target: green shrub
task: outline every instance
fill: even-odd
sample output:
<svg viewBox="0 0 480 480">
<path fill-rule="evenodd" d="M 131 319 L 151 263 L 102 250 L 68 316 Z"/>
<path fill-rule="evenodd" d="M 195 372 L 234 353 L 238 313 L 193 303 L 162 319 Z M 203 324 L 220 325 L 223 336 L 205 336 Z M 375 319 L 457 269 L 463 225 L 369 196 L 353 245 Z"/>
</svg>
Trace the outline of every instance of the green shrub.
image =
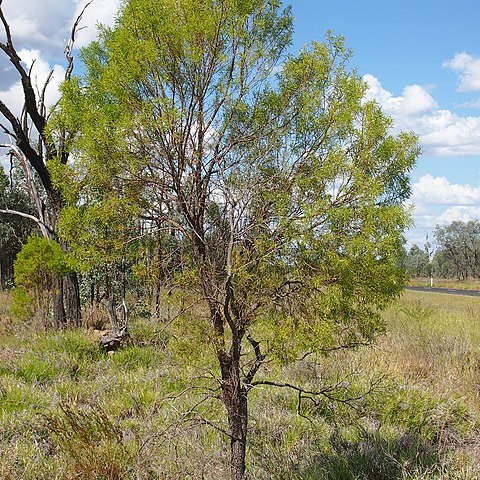
<svg viewBox="0 0 480 480">
<path fill-rule="evenodd" d="M 14 265 L 14 275 L 16 287 L 13 294 L 11 309 L 11 315 L 18 319 L 25 320 L 32 316 L 47 327 L 51 314 L 54 295 L 56 291 L 58 280 L 69 272 L 67 257 L 57 242 L 37 236 L 31 236 L 18 255 Z"/>
<path fill-rule="evenodd" d="M 35 304 L 34 300 L 28 290 L 25 287 L 19 286 L 13 289 L 11 293 L 11 304 L 9 310 L 10 315 L 14 318 L 18 320 L 25 321 L 33 319 L 35 315 Z"/>
</svg>

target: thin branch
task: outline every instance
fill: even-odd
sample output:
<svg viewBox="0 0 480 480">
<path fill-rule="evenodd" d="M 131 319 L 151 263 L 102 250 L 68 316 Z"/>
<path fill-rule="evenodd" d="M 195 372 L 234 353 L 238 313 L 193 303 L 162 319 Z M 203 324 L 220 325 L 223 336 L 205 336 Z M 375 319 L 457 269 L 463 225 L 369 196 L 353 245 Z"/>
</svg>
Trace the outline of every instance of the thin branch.
<svg viewBox="0 0 480 480">
<path fill-rule="evenodd" d="M 349 406 L 354 407 L 352 403 L 361 399 L 373 391 L 374 388 L 382 381 L 383 377 L 380 377 L 379 379 L 371 383 L 369 389 L 361 394 L 353 397 L 340 398 L 334 395 L 335 390 L 342 388 L 342 382 L 324 388 L 319 390 L 308 390 L 298 386 L 288 383 L 280 383 L 267 380 L 260 380 L 251 384 L 252 387 L 263 385 L 272 386 L 280 388 L 287 388 L 295 391 L 301 393 L 302 398 L 309 398 L 313 401 L 315 397 L 323 396 L 333 401 L 349 405 Z"/>
<path fill-rule="evenodd" d="M 245 377 L 245 382 L 250 385 L 254 377 L 265 360 L 266 355 L 261 353 L 260 342 L 253 339 L 248 332 L 246 335 L 247 340 L 249 341 L 253 348 L 255 353 L 255 361 Z"/>
<path fill-rule="evenodd" d="M 16 139 L 15 133 L 14 135 L 7 127 L 6 127 L 2 124 L 0 124 L 0 128 L 2 129 L 5 134 Z M 8 145 L 0 145 L 0 147 L 8 147 Z"/>
<path fill-rule="evenodd" d="M 72 54 L 76 38 L 76 34 L 85 27 L 79 27 L 80 22 L 87 8 L 92 4 L 94 0 L 90 0 L 83 8 L 77 17 L 72 27 L 69 40 L 65 47 L 65 55 L 68 63 L 65 75 L 65 80 L 69 80 L 73 71 L 74 65 L 74 58 Z"/>
<path fill-rule="evenodd" d="M 0 209 L 0 214 L 4 214 L 13 215 L 28 219 L 36 223 L 42 230 L 43 231 L 44 229 L 50 233 L 50 235 L 54 233 L 49 226 L 48 226 L 42 221 L 38 218 L 30 214 L 10 209 L 8 208 L 4 208 L 6 209 Z"/>
</svg>

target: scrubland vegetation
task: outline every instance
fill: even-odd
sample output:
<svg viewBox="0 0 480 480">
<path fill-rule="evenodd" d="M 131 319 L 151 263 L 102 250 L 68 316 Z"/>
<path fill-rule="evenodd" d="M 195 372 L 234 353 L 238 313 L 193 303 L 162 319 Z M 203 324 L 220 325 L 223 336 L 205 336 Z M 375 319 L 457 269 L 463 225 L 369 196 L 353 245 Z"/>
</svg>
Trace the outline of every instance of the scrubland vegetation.
<svg viewBox="0 0 480 480">
<path fill-rule="evenodd" d="M 0 48 L 21 80 L 25 103 L 20 120 L 3 101 L 0 110 L 8 127 L 11 169 L 0 177 L 0 234 L 0 289 L 15 287 L 2 295 L 0 340 L 1 478 L 10 479 L 343 479 L 475 479 L 478 402 L 475 391 L 478 363 L 475 317 L 476 300 L 423 297 L 411 292 L 400 299 L 408 273 L 431 273 L 431 249 L 404 251 L 404 230 L 410 226 L 410 173 L 420 152 L 417 134 L 398 131 L 376 102 L 366 99 L 367 85 L 350 63 L 351 53 L 343 38 L 327 32 L 324 42 L 314 41 L 295 55 L 291 53 L 293 15 L 279 0 L 130 0 L 123 2 L 113 27 L 101 29 L 98 40 L 81 50 L 82 75 L 73 75 L 73 46 L 83 11 L 74 24 L 66 49 L 66 69 L 59 102 L 47 112 L 41 89 L 21 61 L 0 2 L 0 17 L 5 39 Z M 469 278 L 477 274 L 474 224 L 468 236 L 445 231 L 442 239 L 458 238 L 472 251 L 461 264 L 448 259 L 446 274 Z M 108 353 L 98 345 L 101 325 L 110 324 L 109 340 L 119 348 Z"/>
<path fill-rule="evenodd" d="M 287 383 L 299 383 L 312 389 L 327 384 L 336 385 L 336 400 L 300 398 L 289 390 L 260 386 L 251 392 L 250 442 L 247 454 L 248 479 L 474 479 L 480 477 L 478 435 L 480 363 L 480 334 L 477 316 L 480 299 L 407 292 L 384 315 L 388 332 L 379 339 L 376 347 L 336 352 L 327 357 L 309 356 L 288 366 L 272 361 L 268 374 Z M 228 429 L 215 382 L 215 354 L 207 355 L 194 332 L 189 338 L 179 336 L 179 324 L 164 325 L 137 317 L 132 323 L 131 344 L 109 356 L 99 350 L 95 331 L 82 329 L 43 332 L 18 327 L 8 316 L 8 294 L 1 295 L 0 371 L 0 479 L 120 479 L 215 479 L 228 477 L 229 453 L 224 430 Z M 186 316 L 179 323 L 190 321 Z M 349 399 L 349 406 L 340 400 Z"/>
</svg>

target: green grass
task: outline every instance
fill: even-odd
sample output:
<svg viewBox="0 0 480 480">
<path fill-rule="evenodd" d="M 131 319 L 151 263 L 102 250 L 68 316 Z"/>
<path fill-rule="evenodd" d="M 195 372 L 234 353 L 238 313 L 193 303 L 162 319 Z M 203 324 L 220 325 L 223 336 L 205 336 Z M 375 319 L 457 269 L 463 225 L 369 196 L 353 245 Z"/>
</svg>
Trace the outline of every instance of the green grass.
<svg viewBox="0 0 480 480">
<path fill-rule="evenodd" d="M 480 331 L 477 317 L 480 299 L 474 298 L 407 292 L 384 314 L 388 333 L 378 339 L 377 347 L 336 353 L 328 357 L 310 357 L 290 367 L 271 363 L 262 375 L 313 388 L 337 382 L 339 398 L 357 397 L 352 409 L 341 402 L 305 398 L 298 404 L 298 396 L 286 389 L 259 387 L 250 394 L 248 465 L 249 479 L 262 480 L 427 480 L 472 480 L 480 477 L 478 436 L 480 365 Z M 182 317 L 168 329 L 145 318 L 132 323 L 133 344 L 109 356 L 99 350 L 95 336 L 87 331 L 35 332 L 13 326 L 0 306 L 0 392 L 0 479 L 215 479 L 228 477 L 228 440 L 220 431 L 226 429 L 224 409 L 218 398 L 217 370 L 212 349 L 196 341 L 196 332 L 182 337 L 183 325 L 192 323 L 192 318 Z M 363 396 L 373 382 L 376 386 L 369 395 Z"/>
</svg>

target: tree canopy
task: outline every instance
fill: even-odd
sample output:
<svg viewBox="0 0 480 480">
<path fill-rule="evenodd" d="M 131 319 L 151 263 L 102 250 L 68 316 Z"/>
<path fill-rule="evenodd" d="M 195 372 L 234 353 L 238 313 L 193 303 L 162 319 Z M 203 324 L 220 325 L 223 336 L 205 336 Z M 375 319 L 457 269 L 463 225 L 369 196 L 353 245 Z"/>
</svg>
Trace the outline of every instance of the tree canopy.
<svg viewBox="0 0 480 480">
<path fill-rule="evenodd" d="M 348 65 L 350 55 L 342 39 L 328 34 L 325 41 L 312 43 L 295 56 L 288 53 L 293 26 L 290 10 L 282 8 L 280 1 L 226 0 L 131 0 L 126 3 L 113 28 L 104 30 L 100 39 L 82 52 L 87 74 L 66 83 L 54 128 L 77 133 L 69 139 L 73 163 L 58 163 L 51 169 L 55 184 L 63 189 L 68 206 L 64 213 L 63 234 L 75 245 L 75 227 L 82 229 L 81 241 L 94 244 L 116 236 L 127 245 L 129 233 L 113 224 L 109 215 L 118 208 L 127 226 L 132 218 L 142 223 L 142 232 L 155 234 L 164 255 L 171 259 L 161 281 L 171 290 L 180 288 L 196 296 L 208 312 L 209 328 L 204 331 L 218 358 L 222 397 L 228 415 L 232 479 L 244 478 L 248 392 L 258 384 L 276 384 L 258 375 L 269 353 L 287 362 L 306 350 L 320 352 L 369 342 L 382 327 L 379 312 L 402 290 L 405 274 L 398 264 L 403 242 L 402 232 L 411 222 L 403 202 L 410 194 L 408 174 L 419 152 L 415 135 L 409 133 L 391 134 L 392 120 L 382 114 L 379 105 L 365 99 L 366 84 Z"/>
</svg>

